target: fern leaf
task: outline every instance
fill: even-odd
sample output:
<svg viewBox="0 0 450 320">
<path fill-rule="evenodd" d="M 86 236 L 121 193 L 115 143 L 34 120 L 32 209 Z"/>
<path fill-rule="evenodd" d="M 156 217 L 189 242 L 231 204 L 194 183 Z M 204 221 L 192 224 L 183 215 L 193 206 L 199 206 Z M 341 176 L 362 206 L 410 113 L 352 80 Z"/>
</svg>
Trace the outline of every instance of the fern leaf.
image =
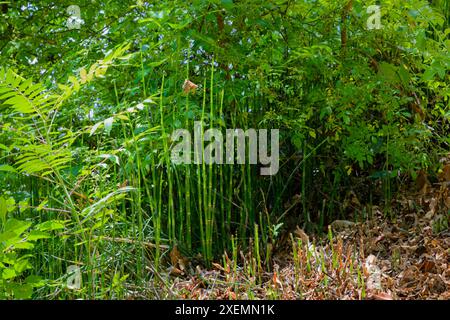
<svg viewBox="0 0 450 320">
<path fill-rule="evenodd" d="M 54 95 L 49 95 L 41 84 L 33 84 L 31 79 L 25 79 L 11 70 L 0 69 L 0 101 L 4 99 L 3 104 L 13 108 L 16 112 L 33 116 L 40 116 L 45 123 L 46 116 L 51 109 L 56 100 Z"/>
</svg>

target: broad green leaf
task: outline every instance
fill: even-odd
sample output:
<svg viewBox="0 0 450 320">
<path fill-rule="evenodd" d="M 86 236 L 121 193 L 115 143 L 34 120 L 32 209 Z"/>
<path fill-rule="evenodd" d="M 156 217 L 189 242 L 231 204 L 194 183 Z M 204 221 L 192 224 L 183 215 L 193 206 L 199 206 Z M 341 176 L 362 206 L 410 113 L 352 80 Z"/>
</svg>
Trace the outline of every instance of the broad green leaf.
<svg viewBox="0 0 450 320">
<path fill-rule="evenodd" d="M 14 270 L 18 273 L 16 274 L 20 274 L 25 270 L 31 268 L 31 266 L 28 259 L 26 258 L 22 258 L 18 260 L 17 260 L 15 264 L 14 265 Z"/>
<path fill-rule="evenodd" d="M 64 229 L 65 223 L 63 220 L 50 220 L 36 225 L 35 224 L 34 229 L 41 231 L 51 231 L 55 230 Z"/>
<path fill-rule="evenodd" d="M 115 116 L 118 118 L 125 121 L 129 121 L 129 118 L 127 116 L 119 114 L 120 115 Z"/>
<path fill-rule="evenodd" d="M 0 242 L 8 242 L 17 237 L 16 233 L 15 233 L 11 231 L 6 231 L 2 233 L 0 233 Z"/>
<path fill-rule="evenodd" d="M 41 276 L 33 275 L 29 275 L 25 280 L 25 282 L 33 286 L 34 287 L 41 287 L 45 285 L 45 280 L 40 277 Z"/>
<path fill-rule="evenodd" d="M 14 278 L 16 275 L 16 271 L 12 268 L 5 268 L 7 269 L 3 269 L 2 276 L 3 279 L 6 280 Z"/>
<path fill-rule="evenodd" d="M 50 238 L 50 235 L 47 233 L 42 231 L 36 230 L 32 230 L 29 234 L 27 238 L 27 240 L 31 241 L 35 241 L 36 240 Z"/>
<path fill-rule="evenodd" d="M 221 2 L 224 8 L 227 9 L 232 9 L 233 7 L 233 0 L 221 0 Z"/>
<path fill-rule="evenodd" d="M 430 81 L 433 80 L 436 73 L 436 70 L 430 67 L 428 68 L 427 68 L 422 77 L 422 80 L 426 81 Z"/>
<path fill-rule="evenodd" d="M 13 244 L 13 247 L 16 249 L 27 249 L 29 250 L 34 248 L 34 244 L 33 244 L 29 242 L 24 242 L 20 241 L 18 242 Z"/>
<path fill-rule="evenodd" d="M 397 75 L 397 67 L 391 64 L 384 62 L 383 62 L 379 64 L 379 73 L 387 82 L 392 83 L 398 83 L 399 79 Z"/>
<path fill-rule="evenodd" d="M 14 284 L 14 286 L 12 288 L 13 294 L 15 299 L 30 299 L 32 296 L 33 291 L 33 287 L 32 284 L 26 283 L 24 284 Z"/>
<path fill-rule="evenodd" d="M 16 234 L 16 235 L 20 235 L 25 231 L 31 226 L 31 222 L 29 222 L 18 220 L 13 218 L 8 220 L 7 221 L 5 225 L 5 232 L 12 232 Z"/>
</svg>

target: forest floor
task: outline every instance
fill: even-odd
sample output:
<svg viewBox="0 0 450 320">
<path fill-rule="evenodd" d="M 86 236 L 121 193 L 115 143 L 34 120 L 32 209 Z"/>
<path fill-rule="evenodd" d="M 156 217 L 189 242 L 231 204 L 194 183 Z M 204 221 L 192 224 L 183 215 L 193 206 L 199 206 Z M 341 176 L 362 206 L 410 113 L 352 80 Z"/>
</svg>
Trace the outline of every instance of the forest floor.
<svg viewBox="0 0 450 320">
<path fill-rule="evenodd" d="M 311 238 L 298 227 L 292 234 L 279 244 L 271 262 L 271 271 L 265 271 L 252 253 L 245 254 L 241 252 L 232 259 L 226 254 L 220 263 L 213 263 L 211 268 L 206 269 L 200 265 L 194 266 L 177 252 L 171 252 L 172 265 L 164 275 L 157 275 L 162 279 L 171 279 L 161 281 L 159 287 L 153 290 L 158 298 L 187 299 L 371 299 L 450 299 L 450 232 L 448 226 L 450 199 L 447 185 L 421 191 L 420 195 L 403 196 L 391 202 L 391 210 L 398 211 L 394 218 L 386 218 L 378 206 L 372 206 L 372 218 L 364 223 L 353 223 L 349 221 L 336 221 L 330 227 L 332 231 L 325 239 Z"/>
</svg>

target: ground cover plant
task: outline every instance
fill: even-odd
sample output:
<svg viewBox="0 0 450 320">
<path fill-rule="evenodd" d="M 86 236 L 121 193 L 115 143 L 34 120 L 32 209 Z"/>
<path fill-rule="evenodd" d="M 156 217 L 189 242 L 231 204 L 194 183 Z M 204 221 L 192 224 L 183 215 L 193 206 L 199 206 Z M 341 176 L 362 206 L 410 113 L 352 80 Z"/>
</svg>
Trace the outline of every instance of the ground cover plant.
<svg viewBox="0 0 450 320">
<path fill-rule="evenodd" d="M 343 0 L 86 1 L 0 1 L 0 299 L 450 299 L 449 237 L 450 201 L 450 108 L 450 0 L 361 1 Z M 180 163 L 173 160 L 183 135 L 189 151 Z M 231 148 L 225 148 L 228 134 L 244 134 Z M 252 149 L 252 131 L 259 140 Z M 205 161 L 209 154 L 216 161 Z"/>
</svg>

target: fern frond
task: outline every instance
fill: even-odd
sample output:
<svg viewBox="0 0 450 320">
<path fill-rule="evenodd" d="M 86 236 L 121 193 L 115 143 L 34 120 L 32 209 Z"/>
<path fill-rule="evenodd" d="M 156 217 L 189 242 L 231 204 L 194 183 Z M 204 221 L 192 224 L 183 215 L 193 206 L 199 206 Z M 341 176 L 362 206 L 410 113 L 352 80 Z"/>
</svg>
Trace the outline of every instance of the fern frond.
<svg viewBox="0 0 450 320">
<path fill-rule="evenodd" d="M 38 116 L 45 122 L 48 112 L 53 108 L 57 96 L 49 94 L 41 84 L 33 84 L 31 79 L 25 79 L 11 70 L 10 69 L 6 70 L 2 68 L 0 70 L 0 100 L 2 104 L 10 107 L 19 113 L 31 116 Z"/>
<path fill-rule="evenodd" d="M 46 176 L 52 173 L 56 173 L 65 168 L 67 168 L 71 160 L 71 154 L 69 150 L 60 148 L 55 150 L 50 147 L 52 146 L 45 144 L 40 145 L 30 145 L 21 147 L 20 155 L 17 157 L 16 168 L 21 172 L 31 174 L 38 174 L 42 176 Z"/>
</svg>

